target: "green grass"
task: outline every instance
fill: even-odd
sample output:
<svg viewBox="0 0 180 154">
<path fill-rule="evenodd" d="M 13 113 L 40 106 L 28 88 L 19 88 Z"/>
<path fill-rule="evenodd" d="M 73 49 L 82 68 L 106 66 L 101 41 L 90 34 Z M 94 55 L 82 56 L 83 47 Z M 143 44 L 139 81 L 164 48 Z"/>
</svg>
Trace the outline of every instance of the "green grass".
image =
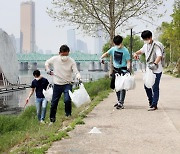
<svg viewBox="0 0 180 154">
<path fill-rule="evenodd" d="M 84 124 L 83 118 L 85 118 L 88 113 L 92 111 L 95 106 L 108 96 L 109 92 L 111 91 L 109 87 L 110 83 L 110 80 L 106 78 L 93 82 L 85 83 L 85 87 L 89 94 L 92 100 L 93 101 L 89 104 L 84 105 L 77 109 L 73 104 L 72 117 L 68 118 L 64 116 L 64 104 L 62 100 L 60 100 L 58 107 L 56 118 L 57 119 L 53 126 L 48 126 L 49 120 L 49 115 L 50 105 L 49 103 L 47 109 L 46 120 L 47 124 L 42 125 L 37 121 L 36 112 L 35 106 L 31 106 L 27 108 L 19 115 L 0 115 L 0 153 L 4 152 L 9 153 L 35 153 L 40 154 L 45 153 L 54 141 L 60 140 L 63 138 L 68 138 L 68 132 L 74 129 L 76 125 Z M 66 129 L 63 130 L 61 129 L 66 126 Z"/>
</svg>

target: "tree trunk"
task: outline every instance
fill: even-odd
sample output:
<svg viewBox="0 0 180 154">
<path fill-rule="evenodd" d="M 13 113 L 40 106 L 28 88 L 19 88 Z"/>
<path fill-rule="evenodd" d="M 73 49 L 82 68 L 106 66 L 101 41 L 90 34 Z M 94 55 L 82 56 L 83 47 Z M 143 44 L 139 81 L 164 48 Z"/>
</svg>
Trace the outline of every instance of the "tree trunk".
<svg viewBox="0 0 180 154">
<path fill-rule="evenodd" d="M 115 35 L 115 18 L 114 14 L 115 4 L 115 0 L 111 0 L 109 4 L 110 16 L 110 20 L 109 18 L 110 22 L 110 41 L 111 47 L 114 46 L 113 39 Z M 110 68 L 109 75 L 111 75 L 113 71 L 113 60 L 111 55 L 110 58 Z"/>
<path fill-rule="evenodd" d="M 179 76 L 180 74 L 180 57 L 177 62 L 177 65 L 176 65 Z"/>
</svg>

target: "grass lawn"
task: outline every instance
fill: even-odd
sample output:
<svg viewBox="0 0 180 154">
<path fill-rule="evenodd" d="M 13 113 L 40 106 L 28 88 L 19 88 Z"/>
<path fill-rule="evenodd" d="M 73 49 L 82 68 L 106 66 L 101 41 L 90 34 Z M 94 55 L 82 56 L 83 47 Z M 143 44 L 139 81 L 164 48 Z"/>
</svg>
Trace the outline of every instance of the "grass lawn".
<svg viewBox="0 0 180 154">
<path fill-rule="evenodd" d="M 49 121 L 49 117 L 50 103 L 48 104 L 46 118 L 46 124 L 39 124 L 36 115 L 36 111 L 35 106 L 31 106 L 26 108 L 20 115 L 0 115 L 0 153 L 36 153 L 38 154 L 45 153 L 54 141 L 59 140 L 63 138 L 68 138 L 68 132 L 75 128 L 76 124 L 84 124 L 83 120 L 89 112 L 93 110 L 93 108 L 105 98 L 106 98 L 111 91 L 109 87 L 110 83 L 110 79 L 104 78 L 97 81 L 91 82 L 89 83 L 85 83 L 85 87 L 89 94 L 91 98 L 92 102 L 89 104 L 84 105 L 79 108 L 73 106 L 72 113 L 72 117 L 65 117 L 63 100 L 61 99 L 59 103 L 56 118 L 56 122 L 52 126 L 48 126 Z"/>
</svg>

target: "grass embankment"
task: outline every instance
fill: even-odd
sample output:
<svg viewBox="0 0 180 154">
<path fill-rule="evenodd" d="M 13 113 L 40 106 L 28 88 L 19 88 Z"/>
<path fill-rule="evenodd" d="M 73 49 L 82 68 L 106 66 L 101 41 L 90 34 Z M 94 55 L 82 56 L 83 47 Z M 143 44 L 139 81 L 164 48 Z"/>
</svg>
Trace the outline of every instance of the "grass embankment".
<svg viewBox="0 0 180 154">
<path fill-rule="evenodd" d="M 46 117 L 46 125 L 39 124 L 37 120 L 36 114 L 36 110 L 34 106 L 27 107 L 20 115 L 0 115 L 0 153 L 4 152 L 13 153 L 44 153 L 51 145 L 53 141 L 62 140 L 60 139 L 68 137 L 67 132 L 75 128 L 75 125 L 80 124 L 84 124 L 83 119 L 95 106 L 108 96 L 109 92 L 111 91 L 109 87 L 110 81 L 109 79 L 101 79 L 95 82 L 85 83 L 85 87 L 89 94 L 91 98 L 92 102 L 88 105 L 81 106 L 79 109 L 73 106 L 72 115 L 69 119 L 64 116 L 64 104 L 62 98 L 60 101 L 58 106 L 57 115 L 57 120 L 52 126 L 48 126 L 49 120 L 49 116 L 50 102 L 48 105 Z M 61 129 L 65 127 L 65 130 Z"/>
</svg>

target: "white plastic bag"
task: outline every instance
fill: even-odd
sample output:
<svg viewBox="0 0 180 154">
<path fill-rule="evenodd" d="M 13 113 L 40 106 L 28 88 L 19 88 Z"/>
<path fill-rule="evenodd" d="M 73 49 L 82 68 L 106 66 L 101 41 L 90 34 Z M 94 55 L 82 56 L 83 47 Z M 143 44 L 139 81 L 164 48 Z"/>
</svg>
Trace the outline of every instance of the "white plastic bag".
<svg viewBox="0 0 180 154">
<path fill-rule="evenodd" d="M 69 94 L 72 101 L 75 105 L 76 107 L 80 107 L 82 105 L 86 103 L 90 103 L 91 101 L 90 97 L 85 88 L 83 84 L 81 83 L 79 87 L 79 89 L 75 90 L 74 90 L 73 94 L 69 89 Z"/>
<path fill-rule="evenodd" d="M 48 85 L 46 90 L 43 89 L 43 94 L 47 101 L 51 101 L 52 100 L 53 90 L 52 85 L 50 84 Z"/>
<path fill-rule="evenodd" d="M 125 76 L 121 75 L 120 76 L 117 72 L 115 75 L 115 88 L 116 92 L 120 91 L 124 89 L 124 84 Z"/>
<path fill-rule="evenodd" d="M 130 75 L 130 73 L 128 73 L 124 75 L 125 79 L 124 80 L 124 89 L 127 90 L 131 90 L 135 88 L 135 80 L 134 76 Z"/>
<path fill-rule="evenodd" d="M 144 73 L 144 78 L 143 78 L 145 86 L 148 88 L 152 88 L 153 84 L 154 86 L 156 75 L 151 71 L 153 70 L 151 70 L 148 68 L 147 67 L 145 74 Z"/>
</svg>

